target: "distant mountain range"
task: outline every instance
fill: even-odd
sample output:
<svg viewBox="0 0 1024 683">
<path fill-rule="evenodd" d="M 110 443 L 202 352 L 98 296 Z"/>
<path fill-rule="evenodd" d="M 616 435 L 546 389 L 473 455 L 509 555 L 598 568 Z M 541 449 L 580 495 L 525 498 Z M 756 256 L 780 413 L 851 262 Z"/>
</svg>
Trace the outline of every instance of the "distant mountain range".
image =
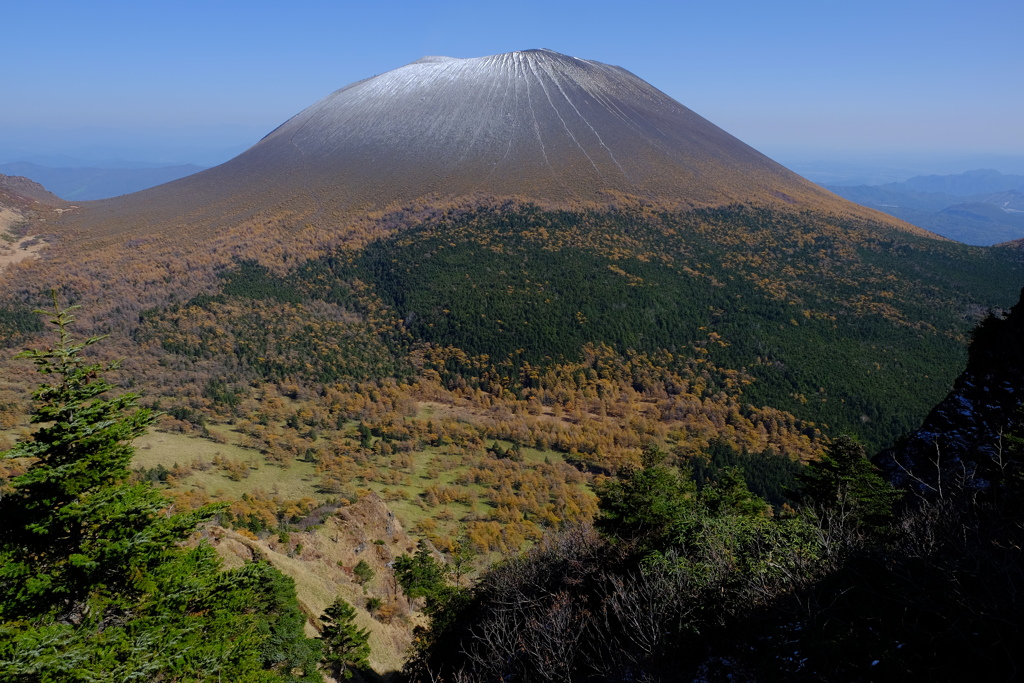
<svg viewBox="0 0 1024 683">
<path fill-rule="evenodd" d="M 73 201 L 98 200 L 136 192 L 199 172 L 205 168 L 193 164 L 143 168 L 54 167 L 50 167 L 27 162 L 0 163 L 0 174 L 25 177 L 39 183 L 62 199 Z"/>
<path fill-rule="evenodd" d="M 847 199 L 881 211 L 946 237 L 972 245 L 986 246 L 1024 238 L 1024 176 L 1003 174 L 993 170 L 974 170 L 962 174 L 918 176 L 902 182 L 879 185 L 841 186 L 827 186 L 830 190 Z"/>
</svg>

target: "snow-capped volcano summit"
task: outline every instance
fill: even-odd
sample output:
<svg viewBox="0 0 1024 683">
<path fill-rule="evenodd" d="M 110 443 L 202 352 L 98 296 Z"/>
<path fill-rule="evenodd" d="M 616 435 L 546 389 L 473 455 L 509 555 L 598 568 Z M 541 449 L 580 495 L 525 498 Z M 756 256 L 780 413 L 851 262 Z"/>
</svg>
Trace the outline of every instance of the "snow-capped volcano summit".
<svg viewBox="0 0 1024 683">
<path fill-rule="evenodd" d="M 395 207 L 425 198 L 512 197 L 538 202 L 603 201 L 622 193 L 677 206 L 743 203 L 851 206 L 787 170 L 624 69 L 547 50 L 530 50 L 477 58 L 425 57 L 398 69 L 348 85 L 297 114 L 244 153 L 219 167 L 149 190 L 86 207 L 82 220 L 102 219 L 105 228 L 223 225 L 258 215 L 297 223 L 329 226 L 354 212 Z"/>
</svg>

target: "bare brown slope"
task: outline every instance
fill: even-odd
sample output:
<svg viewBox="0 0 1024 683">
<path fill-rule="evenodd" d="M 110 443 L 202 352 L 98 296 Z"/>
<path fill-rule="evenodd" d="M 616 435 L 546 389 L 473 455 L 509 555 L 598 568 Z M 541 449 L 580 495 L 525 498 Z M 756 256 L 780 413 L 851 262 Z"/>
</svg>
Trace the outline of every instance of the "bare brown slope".
<svg viewBox="0 0 1024 683">
<path fill-rule="evenodd" d="M 25 177 L 0 174 L 0 204 L 8 208 L 26 211 L 40 210 L 45 208 L 58 207 L 68 207 L 68 203 L 48 191 L 40 184 Z"/>
<path fill-rule="evenodd" d="M 46 244 L 46 234 L 52 231 L 48 222 L 68 210 L 69 204 L 49 192 L 41 185 L 25 177 L 0 174 L 0 260 L 0 272 L 6 271 L 7 267 L 36 257 Z"/>
<path fill-rule="evenodd" d="M 390 72 L 345 87 L 298 114 L 245 153 L 216 168 L 142 192 L 88 204 L 65 225 L 103 239 L 126 231 L 134 234 L 163 231 L 198 235 L 251 220 L 331 227 L 358 213 L 403 205 L 425 198 L 517 197 L 536 202 L 606 202 L 612 196 L 626 194 L 672 206 L 701 206 L 748 203 L 856 214 L 911 231 L 911 226 L 844 201 L 785 169 L 623 69 L 539 49 L 474 59 L 426 58 Z"/>
</svg>

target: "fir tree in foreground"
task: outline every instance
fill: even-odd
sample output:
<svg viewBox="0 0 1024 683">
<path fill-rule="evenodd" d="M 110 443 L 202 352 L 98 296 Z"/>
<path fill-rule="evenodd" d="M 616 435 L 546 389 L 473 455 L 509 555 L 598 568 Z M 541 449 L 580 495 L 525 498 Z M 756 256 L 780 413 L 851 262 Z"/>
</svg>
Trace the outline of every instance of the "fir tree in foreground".
<svg viewBox="0 0 1024 683">
<path fill-rule="evenodd" d="M 59 330 L 59 341 L 51 348 L 23 352 L 20 357 L 32 360 L 47 380 L 35 392 L 31 423 L 39 425 L 31 439 L 18 444 L 2 457 L 27 459 L 27 471 L 12 480 L 0 501 L 0 681 L 108 681 L 145 680 L 318 681 L 319 642 L 303 637 L 304 618 L 296 601 L 293 582 L 264 561 L 223 572 L 215 552 L 205 544 L 183 549 L 180 544 L 219 510 L 213 506 L 182 514 L 168 514 L 169 502 L 149 483 L 129 484 L 132 441 L 146 431 L 156 417 L 151 411 L 137 407 L 134 393 L 106 398 L 113 386 L 102 376 L 117 366 L 87 362 L 82 352 L 102 338 L 72 340 L 70 309 L 60 310 L 55 296 L 52 322 Z"/>
<path fill-rule="evenodd" d="M 322 618 L 324 625 L 321 636 L 324 650 L 324 662 L 333 677 L 337 680 L 351 678 L 354 671 L 368 669 L 368 658 L 370 653 L 369 638 L 370 634 L 368 630 L 359 628 L 355 623 L 356 609 L 339 596 L 327 609 Z"/>
</svg>

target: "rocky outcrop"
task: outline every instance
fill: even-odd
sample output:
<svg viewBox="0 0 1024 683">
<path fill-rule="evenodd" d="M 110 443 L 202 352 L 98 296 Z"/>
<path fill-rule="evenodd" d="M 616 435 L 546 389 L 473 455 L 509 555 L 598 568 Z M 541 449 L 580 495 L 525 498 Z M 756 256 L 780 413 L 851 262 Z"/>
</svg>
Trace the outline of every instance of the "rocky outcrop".
<svg viewBox="0 0 1024 683">
<path fill-rule="evenodd" d="M 898 445 L 876 456 L 876 463 L 885 470 L 894 482 L 914 484 L 924 488 L 935 488 L 944 477 L 948 483 L 953 477 L 983 487 L 994 469 L 1003 467 L 1007 456 L 1004 435 L 1023 423 L 1022 402 L 1024 398 L 1024 291 L 1021 300 L 1005 315 L 991 314 L 974 330 L 967 365 L 947 397 L 932 410 L 920 428 Z"/>
</svg>

